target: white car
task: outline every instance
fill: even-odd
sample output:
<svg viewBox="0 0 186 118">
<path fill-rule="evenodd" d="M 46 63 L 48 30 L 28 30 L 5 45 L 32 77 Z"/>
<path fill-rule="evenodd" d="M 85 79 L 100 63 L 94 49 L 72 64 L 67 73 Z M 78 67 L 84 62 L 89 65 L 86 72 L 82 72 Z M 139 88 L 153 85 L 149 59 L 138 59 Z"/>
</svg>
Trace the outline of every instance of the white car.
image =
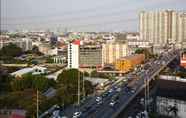
<svg viewBox="0 0 186 118">
<path fill-rule="evenodd" d="M 73 114 L 73 118 L 79 118 L 80 117 L 82 113 L 80 112 L 76 112 Z"/>
<path fill-rule="evenodd" d="M 100 97 L 96 97 L 96 101 L 98 102 L 102 100 L 102 98 Z"/>
<path fill-rule="evenodd" d="M 52 114 L 53 114 L 53 116 L 57 117 L 58 116 L 60 111 L 59 110 L 55 110 Z"/>
<path fill-rule="evenodd" d="M 113 107 L 116 103 L 116 101 L 112 100 L 109 105 Z"/>
<path fill-rule="evenodd" d="M 119 92 L 121 91 L 121 88 L 117 88 L 116 91 Z"/>
<path fill-rule="evenodd" d="M 112 93 L 113 91 L 113 89 L 111 89 L 107 92 Z"/>
</svg>

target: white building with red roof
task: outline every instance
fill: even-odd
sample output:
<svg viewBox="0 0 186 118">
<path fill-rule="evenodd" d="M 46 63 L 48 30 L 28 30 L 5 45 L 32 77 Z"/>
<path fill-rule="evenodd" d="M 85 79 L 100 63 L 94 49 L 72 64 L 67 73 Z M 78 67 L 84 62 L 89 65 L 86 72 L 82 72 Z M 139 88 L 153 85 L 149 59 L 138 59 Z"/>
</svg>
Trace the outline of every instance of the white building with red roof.
<svg viewBox="0 0 186 118">
<path fill-rule="evenodd" d="M 67 67 L 70 68 L 74 68 L 78 69 L 79 67 L 79 50 L 80 40 L 74 40 L 74 41 L 68 44 L 68 63 Z"/>
</svg>

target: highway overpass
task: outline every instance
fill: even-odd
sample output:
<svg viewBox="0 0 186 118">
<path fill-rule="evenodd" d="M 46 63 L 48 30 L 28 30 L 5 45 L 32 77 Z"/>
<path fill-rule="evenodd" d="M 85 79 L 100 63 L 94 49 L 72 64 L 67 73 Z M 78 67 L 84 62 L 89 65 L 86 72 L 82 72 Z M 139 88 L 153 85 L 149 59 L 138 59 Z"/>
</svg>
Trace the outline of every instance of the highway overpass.
<svg viewBox="0 0 186 118">
<path fill-rule="evenodd" d="M 77 112 L 81 112 L 80 118 L 116 118 L 127 106 L 142 90 L 148 86 L 149 82 L 151 82 L 167 65 L 177 57 L 179 56 L 180 52 L 180 50 L 173 50 L 171 51 L 162 53 L 160 57 L 158 59 L 152 60 L 145 64 L 145 66 L 135 74 L 138 76 L 138 79 L 134 79 L 134 84 L 132 85 L 130 89 L 128 88 L 126 84 L 130 84 L 130 81 L 133 81 L 128 79 L 128 83 L 125 82 L 121 85 L 114 84 L 113 86 L 101 95 L 100 96 L 93 96 L 84 102 L 84 103 L 77 107 L 69 107 L 65 109 L 62 111 L 63 115 L 69 118 L 72 118 L 74 113 Z M 110 104 L 113 100 L 113 96 L 115 96 L 118 95 L 118 100 L 117 100 L 115 105 L 111 106 Z M 97 97 L 101 97 L 103 101 L 99 104 L 96 100 Z M 118 88 L 120 88 L 120 91 L 118 91 Z M 127 75 L 130 76 L 130 75 L 131 74 Z"/>
</svg>

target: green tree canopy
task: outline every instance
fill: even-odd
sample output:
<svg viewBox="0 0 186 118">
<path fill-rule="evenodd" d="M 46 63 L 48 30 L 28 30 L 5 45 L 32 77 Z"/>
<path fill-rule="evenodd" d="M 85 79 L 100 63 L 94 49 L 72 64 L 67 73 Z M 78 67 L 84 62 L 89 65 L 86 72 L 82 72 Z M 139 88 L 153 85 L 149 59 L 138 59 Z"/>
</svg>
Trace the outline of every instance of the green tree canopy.
<svg viewBox="0 0 186 118">
<path fill-rule="evenodd" d="M 32 48 L 31 52 L 38 55 L 43 55 L 39 50 L 39 48 L 38 47 L 34 45 Z"/>
<path fill-rule="evenodd" d="M 153 54 L 147 49 L 145 48 L 138 48 L 137 50 L 136 48 L 135 54 L 144 54 L 146 59 L 153 58 L 157 56 Z"/>
<path fill-rule="evenodd" d="M 16 45 L 11 43 L 8 45 L 3 47 L 0 51 L 0 56 L 5 57 L 3 56 L 9 57 L 13 57 L 21 55 L 23 52 L 21 48 L 16 46 Z"/>
<path fill-rule="evenodd" d="M 54 80 L 50 80 L 45 77 L 42 75 L 37 75 L 27 74 L 25 75 L 21 78 L 17 78 L 12 81 L 11 86 L 12 90 L 15 91 L 19 91 L 27 89 L 32 89 L 37 90 L 37 89 L 41 91 L 45 91 L 46 90 L 50 87 L 55 87 L 56 83 Z"/>
<path fill-rule="evenodd" d="M 108 74 L 100 73 L 99 73 L 95 70 L 93 70 L 90 74 L 91 77 L 96 77 L 110 79 L 111 78 Z"/>
<path fill-rule="evenodd" d="M 77 96 L 78 92 L 78 81 L 79 79 L 80 90 L 81 96 L 83 96 L 83 92 L 86 96 L 87 95 L 93 92 L 93 88 L 92 84 L 88 81 L 87 80 L 83 80 L 83 73 L 78 71 L 77 69 L 70 69 L 68 70 L 64 70 L 58 77 L 57 81 L 59 82 L 61 87 L 60 88 L 58 91 L 58 95 L 59 99 L 61 99 L 64 104 L 70 104 L 76 102 L 77 102 L 78 94 Z M 84 85 L 84 91 L 83 90 L 83 83 Z"/>
</svg>

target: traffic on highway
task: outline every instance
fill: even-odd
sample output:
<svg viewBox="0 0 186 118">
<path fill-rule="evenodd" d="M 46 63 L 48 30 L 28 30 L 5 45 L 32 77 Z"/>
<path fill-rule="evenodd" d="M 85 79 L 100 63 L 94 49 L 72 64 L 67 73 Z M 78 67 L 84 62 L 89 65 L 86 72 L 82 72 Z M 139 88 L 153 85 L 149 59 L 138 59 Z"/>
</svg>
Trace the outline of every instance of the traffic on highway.
<svg viewBox="0 0 186 118">
<path fill-rule="evenodd" d="M 127 74 L 126 76 L 122 78 L 122 83 L 118 84 L 112 84 L 109 89 L 105 91 L 105 92 L 98 96 L 92 96 L 88 98 L 78 106 L 72 106 L 68 108 L 64 109 L 60 109 L 60 108 L 55 106 L 56 108 L 46 112 L 52 114 L 51 118 L 113 118 L 117 116 L 144 87 L 145 85 L 145 80 L 150 81 L 164 68 L 175 58 L 176 58 L 179 53 L 178 49 L 173 51 L 165 52 L 160 55 L 157 59 L 152 59 L 147 62 L 132 72 Z"/>
</svg>

